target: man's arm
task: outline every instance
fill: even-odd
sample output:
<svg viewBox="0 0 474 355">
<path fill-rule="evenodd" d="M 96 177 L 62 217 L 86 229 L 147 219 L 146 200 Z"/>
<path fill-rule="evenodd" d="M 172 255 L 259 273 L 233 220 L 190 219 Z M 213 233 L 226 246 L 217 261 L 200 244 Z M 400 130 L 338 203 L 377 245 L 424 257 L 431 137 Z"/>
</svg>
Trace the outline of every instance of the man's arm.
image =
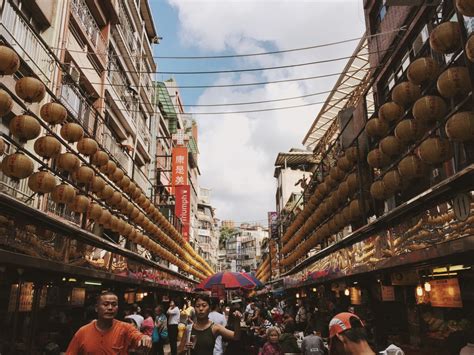
<svg viewBox="0 0 474 355">
<path fill-rule="evenodd" d="M 131 325 L 127 324 L 127 327 L 128 335 L 131 340 L 131 344 L 135 347 L 151 348 L 152 346 L 152 342 L 151 337 L 148 336 L 143 334 L 137 329 Z"/>
<path fill-rule="evenodd" d="M 66 351 L 66 355 L 76 355 L 80 354 L 80 352 L 82 341 L 82 329 L 79 329 L 75 334 L 70 342 Z"/>
</svg>

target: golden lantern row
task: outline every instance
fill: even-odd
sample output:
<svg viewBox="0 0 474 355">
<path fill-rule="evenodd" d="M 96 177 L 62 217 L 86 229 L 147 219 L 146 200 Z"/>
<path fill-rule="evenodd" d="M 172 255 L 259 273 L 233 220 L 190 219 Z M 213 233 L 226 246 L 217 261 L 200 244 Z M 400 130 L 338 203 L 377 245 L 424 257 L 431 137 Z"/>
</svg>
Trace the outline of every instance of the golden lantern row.
<svg viewBox="0 0 474 355">
<path fill-rule="evenodd" d="M 431 48 L 438 53 L 447 54 L 455 52 L 459 47 L 460 49 L 462 41 L 461 38 L 461 32 L 459 24 L 456 22 L 448 22 L 450 21 L 439 24 L 431 33 L 429 40 Z"/>
<path fill-rule="evenodd" d="M 0 75 L 11 75 L 15 73 L 19 69 L 20 65 L 20 59 L 16 52 L 10 48 L 4 45 L 0 45 Z"/>
<path fill-rule="evenodd" d="M 4 90 L 0 88 L 0 116 L 3 116 L 7 114 L 12 111 L 13 105 L 13 100 L 9 94 Z"/>
<path fill-rule="evenodd" d="M 455 0 L 455 5 L 457 9 L 461 14 L 465 16 L 472 17 L 474 16 L 474 2 L 471 0 Z"/>
<path fill-rule="evenodd" d="M 46 90 L 44 84 L 39 80 L 33 77 L 24 77 L 16 81 L 15 86 L 15 91 L 18 96 L 23 100 L 28 103 L 40 102 L 44 98 L 46 94 Z"/>
</svg>

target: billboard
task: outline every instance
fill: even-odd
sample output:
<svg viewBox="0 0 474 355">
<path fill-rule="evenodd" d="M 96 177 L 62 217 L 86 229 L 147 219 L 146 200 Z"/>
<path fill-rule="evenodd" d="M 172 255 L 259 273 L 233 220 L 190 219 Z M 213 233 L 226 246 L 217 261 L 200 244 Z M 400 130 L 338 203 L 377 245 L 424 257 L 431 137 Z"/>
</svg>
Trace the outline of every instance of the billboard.
<svg viewBox="0 0 474 355">
<path fill-rule="evenodd" d="M 188 152 L 186 147 L 174 147 L 172 151 L 172 184 L 173 188 L 176 186 L 184 185 L 188 185 Z"/>
</svg>

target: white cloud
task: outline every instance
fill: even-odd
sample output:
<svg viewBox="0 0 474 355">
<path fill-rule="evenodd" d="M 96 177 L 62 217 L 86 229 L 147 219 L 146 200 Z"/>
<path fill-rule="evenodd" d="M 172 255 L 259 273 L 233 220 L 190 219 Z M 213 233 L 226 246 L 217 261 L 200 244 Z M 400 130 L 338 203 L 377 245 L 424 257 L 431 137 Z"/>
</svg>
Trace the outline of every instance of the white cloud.
<svg viewBox="0 0 474 355">
<path fill-rule="evenodd" d="M 233 219 L 237 221 L 265 220 L 267 212 L 275 209 L 275 183 L 273 174 L 276 155 L 293 147 L 301 147 L 301 142 L 322 105 L 287 110 L 217 116 L 198 116 L 200 153 L 201 185 L 213 189 L 212 202 L 217 209 L 217 216 L 222 219 Z M 364 19 L 361 0 L 343 1 L 287 1 L 247 0 L 231 1 L 167 0 L 179 13 L 179 33 L 182 45 L 192 47 L 203 53 L 251 53 L 302 47 L 332 42 L 362 36 L 364 29 Z M 332 78 L 250 87 L 206 89 L 199 98 L 199 103 L 233 102 L 266 100 L 298 96 L 331 89 L 338 78 Z M 272 66 L 308 62 L 351 55 L 358 42 L 354 41 L 343 45 L 331 46 L 312 50 L 286 53 L 281 55 L 248 57 L 231 61 L 228 68 Z M 340 72 L 348 60 L 324 64 L 279 70 L 215 76 L 215 83 L 230 83 L 277 80 Z M 208 108 L 202 108 L 201 112 L 230 110 L 235 111 L 288 106 L 324 101 L 326 95 L 260 105 Z"/>
</svg>

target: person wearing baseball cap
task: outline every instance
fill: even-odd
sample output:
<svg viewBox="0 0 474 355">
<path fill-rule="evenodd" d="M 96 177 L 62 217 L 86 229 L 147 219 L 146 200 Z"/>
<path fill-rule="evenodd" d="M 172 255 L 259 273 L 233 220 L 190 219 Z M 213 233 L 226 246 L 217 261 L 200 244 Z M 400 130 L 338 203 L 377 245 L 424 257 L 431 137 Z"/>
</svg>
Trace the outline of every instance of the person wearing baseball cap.
<svg viewBox="0 0 474 355">
<path fill-rule="evenodd" d="M 329 324 L 330 349 L 329 354 L 332 355 L 376 355 L 370 347 L 367 341 L 367 333 L 362 322 L 358 316 L 352 313 L 346 312 L 342 312 L 333 317 Z"/>
</svg>

